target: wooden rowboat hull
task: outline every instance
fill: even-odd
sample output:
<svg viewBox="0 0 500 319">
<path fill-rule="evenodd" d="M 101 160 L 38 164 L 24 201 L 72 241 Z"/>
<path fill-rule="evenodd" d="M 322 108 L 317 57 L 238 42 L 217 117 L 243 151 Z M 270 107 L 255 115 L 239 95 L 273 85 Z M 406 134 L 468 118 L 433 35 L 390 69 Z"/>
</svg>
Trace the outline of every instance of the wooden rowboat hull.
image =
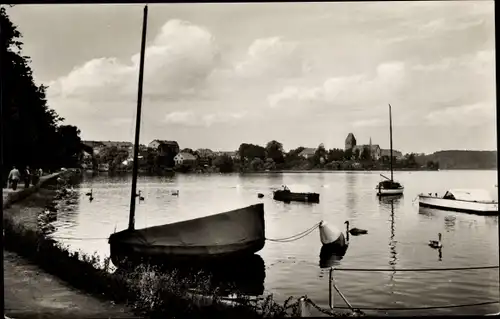
<svg viewBox="0 0 500 319">
<path fill-rule="evenodd" d="M 109 241 L 112 261 L 115 265 L 127 260 L 147 259 L 152 260 L 167 260 L 184 261 L 222 258 L 248 255 L 257 252 L 263 248 L 265 243 L 264 205 L 262 203 L 218 214 L 170 224 L 129 231 L 125 230 L 111 235 Z"/>
</svg>

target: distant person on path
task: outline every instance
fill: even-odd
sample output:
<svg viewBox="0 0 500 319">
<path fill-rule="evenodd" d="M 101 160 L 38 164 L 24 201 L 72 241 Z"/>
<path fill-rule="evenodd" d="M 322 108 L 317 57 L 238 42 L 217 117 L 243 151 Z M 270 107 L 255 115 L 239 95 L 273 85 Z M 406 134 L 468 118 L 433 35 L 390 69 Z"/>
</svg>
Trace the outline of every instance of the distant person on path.
<svg viewBox="0 0 500 319">
<path fill-rule="evenodd" d="M 25 184 L 25 188 L 29 188 L 31 177 L 29 166 L 26 166 L 26 168 L 24 174 L 25 174 L 24 178 Z"/>
<path fill-rule="evenodd" d="M 17 185 L 19 181 L 21 176 L 19 171 L 14 165 L 13 167 L 9 174 L 8 179 L 11 184 L 13 190 L 15 190 L 17 189 Z"/>
<path fill-rule="evenodd" d="M 32 180 L 31 182 L 34 187 L 39 181 L 40 179 L 40 174 L 38 169 L 35 169 L 32 176 Z"/>
</svg>

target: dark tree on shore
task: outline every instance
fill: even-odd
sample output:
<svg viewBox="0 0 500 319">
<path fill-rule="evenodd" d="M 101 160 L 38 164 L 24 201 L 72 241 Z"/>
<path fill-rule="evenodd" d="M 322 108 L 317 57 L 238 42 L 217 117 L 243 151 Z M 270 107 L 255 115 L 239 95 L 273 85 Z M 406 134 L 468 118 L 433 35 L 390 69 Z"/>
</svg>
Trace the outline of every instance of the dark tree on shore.
<svg viewBox="0 0 500 319">
<path fill-rule="evenodd" d="M 258 159 L 264 160 L 266 157 L 266 150 L 264 147 L 257 145 L 252 144 L 242 143 L 239 148 L 238 152 L 242 161 L 245 159 L 251 161 L 255 158 L 260 158 Z"/>
<path fill-rule="evenodd" d="M 274 163 L 279 164 L 283 163 L 284 161 L 283 148 L 283 144 L 274 140 L 271 141 L 266 144 L 266 148 L 267 158 L 272 159 Z"/>
<path fill-rule="evenodd" d="M 369 148 L 368 147 L 364 147 L 360 155 L 360 159 L 366 161 L 366 160 L 370 160 L 371 158 L 371 153 Z"/>
<path fill-rule="evenodd" d="M 30 58 L 22 55 L 22 47 L 21 34 L 10 20 L 3 5 L 0 9 L 0 45 L 2 88 L 2 124 L 3 128 L 2 137 L 3 146 L 4 174 L 14 165 L 21 167 L 27 165 L 49 169 L 65 166 L 69 167 L 75 163 L 75 154 L 79 145 L 79 130 L 74 127 L 59 127 L 60 122 L 64 120 L 53 110 L 48 107 L 45 92 L 48 87 L 42 85 L 38 86 L 34 82 L 33 73 L 30 67 Z"/>
<path fill-rule="evenodd" d="M 327 153 L 323 143 L 321 143 L 316 150 L 313 157 L 312 158 L 314 165 L 322 165 L 326 161 Z"/>
<path fill-rule="evenodd" d="M 336 161 L 341 161 L 344 157 L 344 150 L 335 148 L 328 151 L 327 157 L 327 161 L 329 162 Z"/>
<path fill-rule="evenodd" d="M 232 172 L 234 168 L 233 165 L 233 161 L 230 157 L 226 155 L 222 155 L 215 158 L 212 162 L 214 166 L 218 168 L 221 173 L 227 173 Z"/>
<path fill-rule="evenodd" d="M 347 160 L 351 160 L 353 155 L 354 155 L 353 152 L 353 150 L 351 149 L 347 149 L 346 151 L 345 149 L 344 155 L 344 159 Z"/>
</svg>

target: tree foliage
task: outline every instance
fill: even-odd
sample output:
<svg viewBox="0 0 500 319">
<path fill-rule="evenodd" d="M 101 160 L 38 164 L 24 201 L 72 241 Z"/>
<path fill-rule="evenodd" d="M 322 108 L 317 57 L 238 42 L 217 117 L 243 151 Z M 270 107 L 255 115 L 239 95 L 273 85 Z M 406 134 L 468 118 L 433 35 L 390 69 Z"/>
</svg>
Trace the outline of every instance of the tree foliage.
<svg viewBox="0 0 500 319">
<path fill-rule="evenodd" d="M 242 143 L 239 148 L 238 152 L 242 160 L 246 159 L 247 160 L 251 161 L 255 158 L 260 158 L 258 159 L 264 160 L 266 157 L 266 150 L 264 147 L 257 145 L 252 144 Z"/>
<path fill-rule="evenodd" d="M 9 170 L 13 164 L 19 167 L 27 165 L 34 167 L 41 167 L 45 169 L 55 169 L 62 166 L 70 167 L 76 165 L 81 148 L 81 143 L 79 136 L 80 132 L 75 126 L 59 126 L 63 119 L 53 110 L 48 107 L 46 96 L 46 86 L 35 84 L 30 66 L 30 58 L 22 55 L 22 47 L 21 34 L 9 18 L 5 7 L 0 7 L 0 25 L 1 35 L 0 46 L 2 81 L 2 122 L 3 130 L 2 134 L 4 170 Z"/>
<path fill-rule="evenodd" d="M 283 145 L 282 143 L 275 141 L 277 140 L 273 140 L 269 142 L 268 142 L 266 146 L 266 152 L 267 158 L 268 158 L 272 159 L 274 163 L 280 164 L 284 162 Z"/>
<path fill-rule="evenodd" d="M 362 151 L 361 150 L 360 158 L 361 160 L 366 161 L 371 159 L 371 151 L 368 147 L 364 147 Z"/>
<path fill-rule="evenodd" d="M 213 165 L 218 168 L 221 173 L 228 173 L 233 171 L 233 161 L 230 157 L 226 155 L 222 155 L 215 158 L 212 162 Z"/>
</svg>

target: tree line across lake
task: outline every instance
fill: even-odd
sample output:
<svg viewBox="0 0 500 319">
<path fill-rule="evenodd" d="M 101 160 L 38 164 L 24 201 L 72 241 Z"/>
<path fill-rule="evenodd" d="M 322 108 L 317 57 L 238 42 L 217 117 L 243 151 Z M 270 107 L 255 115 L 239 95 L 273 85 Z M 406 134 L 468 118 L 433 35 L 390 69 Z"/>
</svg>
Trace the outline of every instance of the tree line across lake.
<svg viewBox="0 0 500 319">
<path fill-rule="evenodd" d="M 384 157 L 373 159 L 369 150 L 357 151 L 338 149 L 327 150 L 322 143 L 312 152 L 304 156 L 305 147 L 301 147 L 285 152 L 281 143 L 274 140 L 269 142 L 264 146 L 246 143 L 242 143 L 237 152 L 222 154 L 204 149 L 202 153 L 188 148 L 182 149 L 180 153 L 191 153 L 196 160 L 169 167 L 163 163 L 173 163 L 172 159 L 163 159 L 155 149 L 142 146 L 140 151 L 139 170 L 152 173 L 162 171 L 162 168 L 172 168 L 178 171 L 221 172 L 249 172 L 291 170 L 310 170 L 314 169 L 335 170 L 375 170 L 390 169 L 390 157 Z M 132 162 L 128 161 L 132 155 L 129 150 L 112 146 L 101 149 L 94 159 L 94 166 L 102 166 L 104 163 L 109 171 L 126 171 L 132 169 Z M 430 160 L 422 163 L 416 154 L 410 153 L 398 159 L 394 158 L 392 166 L 396 169 L 428 169 L 435 170 L 439 168 L 439 163 Z"/>
<path fill-rule="evenodd" d="M 369 150 L 365 149 L 361 153 L 336 148 L 328 150 L 321 144 L 315 149 L 314 153 L 306 158 L 301 154 L 305 148 L 301 147 L 285 152 L 281 143 L 274 140 L 267 143 L 266 147 L 254 144 L 242 143 L 237 151 L 231 154 L 207 153 L 205 148 L 202 153 L 185 147 L 181 152 L 193 154 L 197 160 L 187 164 L 171 167 L 178 171 L 225 172 L 248 172 L 292 170 L 388 170 L 390 166 L 390 158 L 384 156 L 374 161 Z M 449 151 L 440 151 L 426 155 L 410 153 L 393 160 L 393 167 L 397 170 L 477 169 L 497 169 L 497 151 L 469 151 L 451 150 Z M 128 167 L 124 169 L 122 163 L 132 156 L 127 150 L 113 147 L 103 149 L 96 158 L 96 164 L 107 164 L 110 171 L 119 170 L 131 170 L 131 162 L 128 163 Z M 140 170 L 152 173 L 161 171 L 164 166 L 161 157 L 156 150 L 143 146 L 139 163 Z"/>
</svg>

